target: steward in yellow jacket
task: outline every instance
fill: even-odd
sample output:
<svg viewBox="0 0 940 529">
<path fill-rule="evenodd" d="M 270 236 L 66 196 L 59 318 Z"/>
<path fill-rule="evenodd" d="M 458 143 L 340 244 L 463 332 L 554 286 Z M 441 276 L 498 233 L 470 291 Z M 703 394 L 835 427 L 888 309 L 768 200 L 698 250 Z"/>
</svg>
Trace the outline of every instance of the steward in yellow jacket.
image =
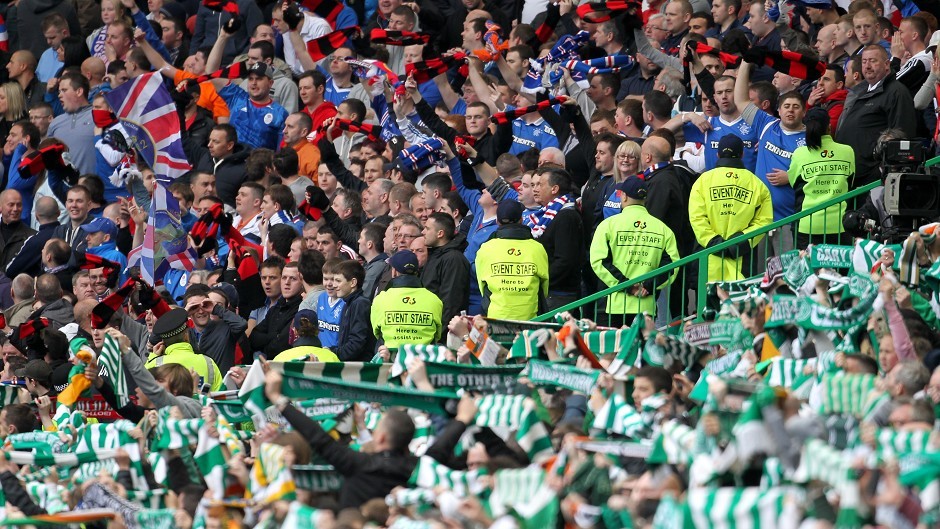
<svg viewBox="0 0 940 529">
<path fill-rule="evenodd" d="M 419 267 L 416 255 L 409 250 L 402 250 L 394 254 L 390 260 L 392 278 L 386 290 L 378 294 L 372 302 L 371 319 L 374 334 L 379 342 L 390 349 L 394 349 L 403 344 L 432 344 L 439 340 L 443 328 L 442 321 L 443 304 L 439 297 L 424 287 L 417 275 Z"/>
<path fill-rule="evenodd" d="M 718 167 L 702 174 L 692 186 L 689 207 L 690 222 L 698 242 L 705 248 L 712 247 L 725 241 L 768 225 L 773 222 L 773 209 L 769 189 L 754 174 L 744 168 L 741 158 L 744 143 L 736 135 L 726 135 L 720 140 Z M 746 274 L 742 272 L 743 257 L 759 242 L 762 236 L 758 236 L 749 241 L 709 256 L 707 273 L 708 281 L 745 279 Z"/>
<path fill-rule="evenodd" d="M 209 384 L 211 391 L 218 391 L 222 385 L 222 376 L 215 362 L 209 357 L 195 352 L 189 341 L 189 334 L 188 314 L 184 308 L 175 308 L 164 314 L 154 323 L 152 334 L 158 337 L 165 347 L 163 354 L 152 353 L 145 365 L 147 369 L 169 363 L 174 363 L 182 365 L 188 369 L 192 369 L 203 379 L 203 383 Z"/>
<path fill-rule="evenodd" d="M 286 362 L 296 360 L 303 360 L 309 362 L 339 362 L 337 355 L 332 351 L 323 347 L 318 337 L 319 325 L 317 314 L 314 310 L 308 309 L 298 310 L 293 319 L 290 331 L 292 340 L 290 344 L 292 347 L 277 354 L 272 361 L 277 362 Z"/>
<path fill-rule="evenodd" d="M 637 176 L 630 176 L 617 187 L 621 194 L 622 211 L 602 221 L 596 230 L 590 248 L 590 263 L 596 275 L 609 287 L 619 284 L 640 276 L 679 259 L 679 255 L 673 231 L 661 221 L 647 211 L 644 204 L 647 193 L 646 183 Z M 633 315 L 645 312 L 655 316 L 656 308 L 655 293 L 672 282 L 676 274 L 675 269 L 669 274 L 634 286 L 626 290 L 614 293 L 607 298 L 607 315 Z M 616 326 L 626 323 L 628 318 L 609 317 L 609 324 Z"/>
<path fill-rule="evenodd" d="M 497 230 L 488 241 L 482 244 L 476 256 L 475 263 L 479 287 L 483 297 L 483 313 L 490 318 L 522 320 L 527 320 L 537 316 L 541 303 L 547 298 L 549 282 L 549 267 L 547 254 L 542 244 L 533 238 L 529 228 L 521 224 L 523 206 L 514 200 L 500 201 L 497 211 Z"/>
</svg>

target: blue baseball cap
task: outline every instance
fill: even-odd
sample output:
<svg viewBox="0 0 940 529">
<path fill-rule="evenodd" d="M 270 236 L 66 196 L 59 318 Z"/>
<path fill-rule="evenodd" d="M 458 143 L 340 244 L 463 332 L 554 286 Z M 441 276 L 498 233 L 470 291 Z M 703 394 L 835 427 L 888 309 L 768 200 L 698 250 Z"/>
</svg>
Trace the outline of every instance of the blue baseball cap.
<svg viewBox="0 0 940 529">
<path fill-rule="evenodd" d="M 644 200 L 647 196 L 647 187 L 645 181 L 638 176 L 632 175 L 627 178 L 617 186 L 617 189 L 626 195 L 627 197 L 639 200 Z"/>
<path fill-rule="evenodd" d="M 392 255 L 389 261 L 391 267 L 401 274 L 406 275 L 417 275 L 419 272 L 419 263 L 415 254 L 409 250 L 401 250 Z"/>
<path fill-rule="evenodd" d="M 101 217 L 103 218 L 96 218 L 89 222 L 80 226 L 81 229 L 85 231 L 86 234 L 101 232 L 107 233 L 112 240 L 116 239 L 118 231 L 117 226 L 109 219 Z"/>
<path fill-rule="evenodd" d="M 718 158 L 742 158 L 744 146 L 742 139 L 733 134 L 728 134 L 721 138 L 718 147 Z"/>
</svg>

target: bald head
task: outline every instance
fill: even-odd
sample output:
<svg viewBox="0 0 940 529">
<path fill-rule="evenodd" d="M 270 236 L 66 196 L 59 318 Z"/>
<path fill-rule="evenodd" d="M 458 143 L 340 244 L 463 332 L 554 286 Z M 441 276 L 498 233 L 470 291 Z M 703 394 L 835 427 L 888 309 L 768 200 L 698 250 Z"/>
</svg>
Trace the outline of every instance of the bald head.
<svg viewBox="0 0 940 529">
<path fill-rule="evenodd" d="M 37 221 L 41 224 L 56 222 L 60 214 L 60 210 L 56 200 L 48 196 L 43 196 L 38 199 L 34 210 Z"/>
<path fill-rule="evenodd" d="M 94 308 L 99 303 L 95 300 L 89 299 L 85 299 L 78 302 L 74 307 L 74 314 L 75 320 L 81 328 L 89 332 L 92 331 L 90 317 Z"/>
<path fill-rule="evenodd" d="M 7 200 L 15 198 L 21 200 L 22 200 L 22 196 L 17 190 L 13 189 L 8 189 L 0 192 L 0 202 L 3 202 Z"/>
<path fill-rule="evenodd" d="M 20 50 L 13 53 L 11 60 L 22 63 L 24 65 L 30 70 L 35 71 L 38 64 L 36 57 L 28 50 Z"/>
<path fill-rule="evenodd" d="M 649 156 L 649 165 L 670 160 L 672 155 L 669 142 L 663 138 L 654 136 L 646 139 L 642 145 L 641 150 L 641 157 L 645 162 Z"/>
<path fill-rule="evenodd" d="M 105 63 L 99 58 L 95 57 L 91 57 L 84 60 L 81 65 L 81 72 L 83 76 L 87 78 L 92 85 L 102 82 L 106 72 Z"/>
</svg>

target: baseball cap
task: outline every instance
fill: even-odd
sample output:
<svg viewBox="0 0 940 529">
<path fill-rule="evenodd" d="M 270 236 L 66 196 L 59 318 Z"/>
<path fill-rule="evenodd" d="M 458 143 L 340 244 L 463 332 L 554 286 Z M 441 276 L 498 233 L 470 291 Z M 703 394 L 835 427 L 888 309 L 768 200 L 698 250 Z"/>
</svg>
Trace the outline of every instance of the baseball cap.
<svg viewBox="0 0 940 529">
<path fill-rule="evenodd" d="M 312 324 L 313 327 L 318 327 L 318 319 L 317 314 L 314 310 L 308 309 L 303 309 L 298 311 L 295 315 L 293 319 L 293 327 L 298 328 L 302 325 L 302 321 L 305 320 Z"/>
<path fill-rule="evenodd" d="M 240 298 L 236 287 L 230 283 L 224 282 L 219 282 L 212 289 L 212 291 L 217 291 L 224 295 L 228 301 L 230 306 L 234 307 L 238 307 L 240 303 Z"/>
<path fill-rule="evenodd" d="M 497 220 L 499 224 L 507 224 L 521 222 L 522 215 L 524 211 L 524 208 L 521 203 L 515 200 L 508 199 L 500 202 L 497 208 Z"/>
<path fill-rule="evenodd" d="M 80 226 L 86 233 L 90 233 L 103 232 L 108 234 L 113 241 L 117 236 L 118 230 L 115 224 L 109 219 L 102 217 L 100 218 L 96 218 L 89 222 Z"/>
<path fill-rule="evenodd" d="M 647 196 L 647 187 L 645 181 L 637 175 L 631 175 L 618 185 L 617 189 L 626 195 L 627 197 L 639 200 L 644 200 Z"/>
<path fill-rule="evenodd" d="M 737 135 L 729 134 L 719 140 L 718 151 L 718 158 L 740 158 L 742 157 L 744 145 L 742 140 Z"/>
<path fill-rule="evenodd" d="M 166 17 L 178 20 L 178 21 L 185 22 L 188 17 L 184 7 L 176 2 L 166 2 L 160 10 L 160 13 Z"/>
<path fill-rule="evenodd" d="M 417 275 L 419 270 L 419 264 L 416 256 L 411 250 L 403 250 L 397 252 L 388 260 L 391 267 L 401 274 L 406 275 Z"/>
<path fill-rule="evenodd" d="M 21 369 L 15 371 L 15 376 L 20 377 L 26 377 L 34 379 L 45 385 L 50 383 L 53 371 L 50 365 L 43 360 L 37 359 L 30 361 Z"/>
<path fill-rule="evenodd" d="M 273 68 L 263 62 L 256 62 L 255 64 L 248 68 L 248 76 L 253 75 L 266 76 L 273 80 L 274 75 Z"/>
<path fill-rule="evenodd" d="M 936 49 L 939 44 L 940 46 L 940 30 L 934 32 L 929 40 L 928 49 Z"/>
</svg>

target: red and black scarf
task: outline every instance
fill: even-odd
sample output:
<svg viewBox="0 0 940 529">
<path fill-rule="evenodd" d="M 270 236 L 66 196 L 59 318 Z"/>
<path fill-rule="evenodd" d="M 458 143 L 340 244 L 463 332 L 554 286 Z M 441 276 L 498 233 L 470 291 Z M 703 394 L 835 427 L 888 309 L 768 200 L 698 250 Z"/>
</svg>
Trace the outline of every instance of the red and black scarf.
<svg viewBox="0 0 940 529">
<path fill-rule="evenodd" d="M 35 176 L 47 167 L 48 162 L 52 161 L 52 165 L 56 167 L 60 166 L 62 155 L 65 151 L 65 144 L 51 144 L 31 153 L 24 154 L 20 162 L 19 167 L 20 171 L 27 173 L 31 176 Z M 59 164 L 53 161 L 58 158 Z"/>
<path fill-rule="evenodd" d="M 248 68 L 247 61 L 240 61 L 211 73 L 197 77 L 195 80 L 197 83 L 201 83 L 215 79 L 244 79 L 248 77 Z"/>
<path fill-rule="evenodd" d="M 539 112 L 555 105 L 564 103 L 568 98 L 565 96 L 559 96 L 556 98 L 551 98 L 526 107 L 518 108 L 495 114 L 490 118 L 492 122 L 502 125 L 509 124 L 514 120 L 530 113 Z"/>
<path fill-rule="evenodd" d="M 209 9 L 215 11 L 225 12 L 235 16 L 239 15 L 239 9 L 235 0 L 203 0 L 203 5 Z"/>
<path fill-rule="evenodd" d="M 405 31 L 389 31 L 379 28 L 372 28 L 370 35 L 371 43 L 400 46 L 407 46 L 419 44 L 428 44 L 430 40 L 430 35 L 425 33 L 421 33 Z"/>
<path fill-rule="evenodd" d="M 335 28 L 338 16 L 342 11 L 344 7 L 342 2 L 335 0 L 301 0 L 300 5 L 317 15 L 327 20 L 331 27 Z"/>
<path fill-rule="evenodd" d="M 439 75 L 443 74 L 455 67 L 466 67 L 467 54 L 459 52 L 452 55 L 429 59 L 405 65 L 405 71 L 407 76 L 412 76 L 418 84 L 424 83 L 432 80 Z"/>
<path fill-rule="evenodd" d="M 560 5 L 550 1 L 546 9 L 546 16 L 544 21 L 539 27 L 535 29 L 535 36 L 527 43 L 532 49 L 537 50 L 540 45 L 548 41 L 554 33 L 556 27 L 561 20 Z"/>
<path fill-rule="evenodd" d="M 642 3 L 635 0 L 614 0 L 609 2 L 586 3 L 578 6 L 577 11 L 578 16 L 583 20 L 590 23 L 600 23 L 608 21 L 615 16 L 620 13 L 629 11 L 633 8 L 637 14 L 642 10 Z"/>
<path fill-rule="evenodd" d="M 108 324 L 117 311 L 121 310 L 124 303 L 130 295 L 136 284 L 135 278 L 130 278 L 118 289 L 106 297 L 93 308 L 91 316 L 91 321 L 93 329 L 104 329 Z"/>
<path fill-rule="evenodd" d="M 361 29 L 357 26 L 348 28 L 344 28 L 330 33 L 308 42 L 306 47 L 313 61 L 319 61 L 345 45 L 347 41 L 357 35 Z"/>
</svg>

